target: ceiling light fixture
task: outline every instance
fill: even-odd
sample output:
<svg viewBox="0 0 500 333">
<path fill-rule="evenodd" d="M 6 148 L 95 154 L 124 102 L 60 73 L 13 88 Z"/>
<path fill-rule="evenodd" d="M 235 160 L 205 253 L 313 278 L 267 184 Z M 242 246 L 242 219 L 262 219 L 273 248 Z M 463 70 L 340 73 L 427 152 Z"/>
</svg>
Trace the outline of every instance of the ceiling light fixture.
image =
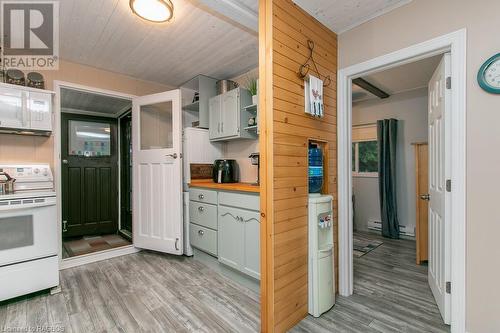
<svg viewBox="0 0 500 333">
<path fill-rule="evenodd" d="M 130 0 L 130 7 L 134 14 L 146 20 L 157 23 L 167 22 L 172 18 L 173 14 L 173 3 L 169 0 Z"/>
</svg>

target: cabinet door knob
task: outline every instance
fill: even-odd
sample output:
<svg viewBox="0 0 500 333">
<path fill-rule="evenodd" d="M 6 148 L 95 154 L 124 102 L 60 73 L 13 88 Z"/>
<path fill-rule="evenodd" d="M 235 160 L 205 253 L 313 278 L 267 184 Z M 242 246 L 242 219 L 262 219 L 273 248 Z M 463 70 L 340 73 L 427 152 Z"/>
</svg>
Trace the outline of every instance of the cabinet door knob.
<svg viewBox="0 0 500 333">
<path fill-rule="evenodd" d="M 201 201 L 202 200 L 204 199 L 204 195 L 203 194 L 199 194 L 198 197 Z"/>
<path fill-rule="evenodd" d="M 204 207 L 200 206 L 199 205 L 198 209 L 201 213 L 202 212 L 204 211 Z"/>
<path fill-rule="evenodd" d="M 68 164 L 68 160 L 67 159 L 63 159 L 62 162 L 64 164 Z"/>
<path fill-rule="evenodd" d="M 204 231 L 203 230 L 199 230 L 198 233 L 201 237 L 202 236 L 204 235 Z"/>
</svg>

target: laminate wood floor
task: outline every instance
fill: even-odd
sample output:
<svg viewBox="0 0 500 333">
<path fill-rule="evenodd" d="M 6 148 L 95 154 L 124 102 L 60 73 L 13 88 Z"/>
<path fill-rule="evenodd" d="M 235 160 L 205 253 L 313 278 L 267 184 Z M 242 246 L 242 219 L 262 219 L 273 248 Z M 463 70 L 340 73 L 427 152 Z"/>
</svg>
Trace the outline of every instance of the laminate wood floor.
<svg viewBox="0 0 500 333">
<path fill-rule="evenodd" d="M 407 240 L 392 240 L 377 235 L 358 233 L 358 237 L 378 239 L 385 243 L 360 258 L 354 258 L 354 294 L 350 297 L 337 296 L 336 305 L 328 312 L 317 318 L 310 316 L 299 323 L 292 331 L 293 333 L 305 332 L 449 332 L 449 326 L 444 324 L 427 282 L 427 265 L 415 265 L 415 242 Z"/>
<path fill-rule="evenodd" d="M 49 332 L 234 332 L 258 332 L 260 327 L 260 310 L 258 294 L 237 284 L 192 258 L 172 256 L 143 251 L 138 253 L 61 271 L 61 280 L 62 292 L 55 295 L 44 293 L 21 298 L 12 301 L 0 303 L 0 332 L 23 331 L 36 327 L 47 327 Z"/>
<path fill-rule="evenodd" d="M 45 293 L 0 303 L 0 331 L 12 331 L 17 328 L 48 327 L 54 332 L 88 332 L 258 332 L 260 325 L 259 299 L 258 294 L 237 284 L 196 260 L 189 258 L 164 255 L 146 251 L 61 271 L 62 292 L 53 296 Z M 292 332 L 448 332 L 450 327 L 444 325 L 427 283 L 427 267 L 415 265 L 415 243 L 411 241 L 386 239 L 375 235 L 359 235 L 363 237 L 374 237 L 383 241 L 382 245 L 362 257 L 354 259 L 354 295 L 350 297 L 338 297 L 334 308 L 319 318 L 308 317 L 295 327 Z"/>
</svg>

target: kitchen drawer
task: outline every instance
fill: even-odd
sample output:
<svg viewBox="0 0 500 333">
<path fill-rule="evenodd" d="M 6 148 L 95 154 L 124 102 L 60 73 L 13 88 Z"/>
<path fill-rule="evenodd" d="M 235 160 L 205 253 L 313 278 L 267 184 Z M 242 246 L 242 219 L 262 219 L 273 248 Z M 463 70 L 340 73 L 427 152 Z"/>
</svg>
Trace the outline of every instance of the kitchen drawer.
<svg viewBox="0 0 500 333">
<path fill-rule="evenodd" d="M 217 204 L 217 191 L 203 189 L 197 188 L 191 188 L 189 192 L 189 196 L 191 201 L 195 201 L 200 202 L 212 204 Z"/>
<path fill-rule="evenodd" d="M 211 254 L 217 256 L 217 231 L 216 231 L 191 223 L 190 226 L 190 240 L 191 246 Z"/>
<path fill-rule="evenodd" d="M 200 202 L 190 201 L 189 206 L 189 212 L 190 222 L 194 223 L 198 225 L 217 230 L 217 206 L 209 204 L 202 203 Z"/>
<path fill-rule="evenodd" d="M 248 194 L 229 192 L 224 192 L 220 191 L 219 194 L 219 204 L 222 205 L 229 206 L 251 210 L 258 211 L 260 210 L 260 199 L 259 195 L 253 194 Z"/>
</svg>

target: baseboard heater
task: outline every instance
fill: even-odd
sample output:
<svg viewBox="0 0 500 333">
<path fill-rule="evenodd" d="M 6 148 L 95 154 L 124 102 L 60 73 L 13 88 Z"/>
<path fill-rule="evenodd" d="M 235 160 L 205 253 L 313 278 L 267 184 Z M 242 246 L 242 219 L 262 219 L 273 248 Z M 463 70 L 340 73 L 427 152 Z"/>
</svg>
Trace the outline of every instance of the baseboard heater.
<svg viewBox="0 0 500 333">
<path fill-rule="evenodd" d="M 407 226 L 400 225 L 400 235 L 405 236 L 414 237 L 415 235 L 415 229 Z M 371 230 L 381 231 L 382 229 L 381 221 L 372 220 L 368 220 L 368 229 Z"/>
</svg>

